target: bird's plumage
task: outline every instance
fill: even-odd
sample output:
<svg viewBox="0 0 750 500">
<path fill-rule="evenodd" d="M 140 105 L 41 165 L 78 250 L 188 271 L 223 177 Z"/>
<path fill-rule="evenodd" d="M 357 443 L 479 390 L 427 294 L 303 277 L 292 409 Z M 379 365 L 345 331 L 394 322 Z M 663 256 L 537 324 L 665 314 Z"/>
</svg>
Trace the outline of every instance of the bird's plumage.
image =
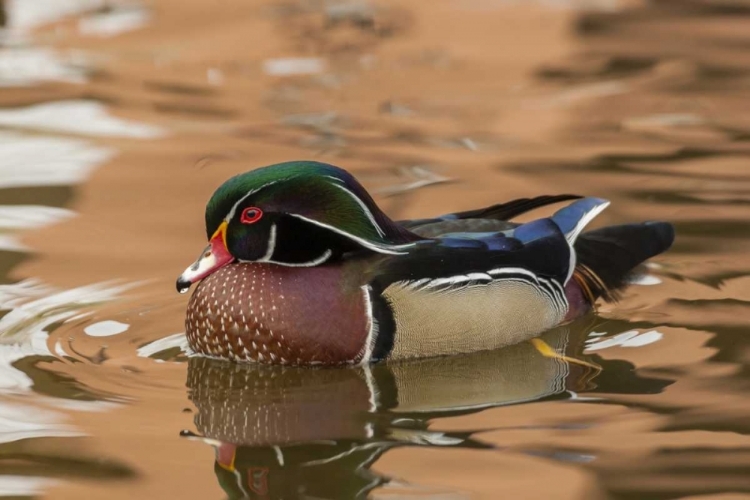
<svg viewBox="0 0 750 500">
<path fill-rule="evenodd" d="M 207 205 L 206 222 L 211 248 L 224 248 L 238 262 L 227 264 L 225 259 L 202 280 L 190 302 L 186 324 L 191 347 L 201 353 L 237 360 L 284 364 L 344 364 L 451 354 L 498 348 L 532 338 L 553 327 L 586 313 L 597 299 L 614 300 L 633 269 L 645 260 L 668 249 L 674 237 L 671 224 L 660 222 L 614 226 L 585 232 L 585 227 L 609 204 L 606 200 L 569 195 L 524 198 L 484 208 L 424 219 L 395 222 L 388 218 L 354 177 L 342 169 L 317 162 L 290 162 L 252 171 L 230 179 L 218 189 Z M 520 224 L 509 220 L 539 207 L 569 201 L 552 215 Z M 191 269 L 204 269 L 201 259 L 182 276 L 177 286 L 194 281 Z"/>
</svg>

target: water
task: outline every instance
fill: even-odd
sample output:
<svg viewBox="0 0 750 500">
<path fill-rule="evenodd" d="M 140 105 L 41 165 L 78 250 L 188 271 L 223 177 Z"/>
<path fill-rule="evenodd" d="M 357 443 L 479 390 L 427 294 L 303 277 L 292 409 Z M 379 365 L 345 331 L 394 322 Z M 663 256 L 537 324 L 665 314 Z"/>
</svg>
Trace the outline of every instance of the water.
<svg viewBox="0 0 750 500">
<path fill-rule="evenodd" d="M 750 493 L 750 370 L 750 269 L 747 216 L 750 203 L 750 4 L 743 0 L 535 2 L 467 1 L 221 2 L 158 0 L 131 2 L 5 0 L 7 25 L 0 48 L 0 456 L 0 496 L 69 498 L 505 498 L 676 498 Z M 568 362 L 542 356 L 528 344 L 462 357 L 342 370 L 302 370 L 233 365 L 184 355 L 183 316 L 187 298 L 174 292 L 174 280 L 205 245 L 202 208 L 215 187 L 231 175 L 258 166 L 301 157 L 332 162 L 353 171 L 394 219 L 470 209 L 517 197 L 568 192 L 609 198 L 612 203 L 597 224 L 664 218 L 676 224 L 675 248 L 653 261 L 646 285 L 632 286 L 618 305 L 602 304 L 597 313 L 544 336 Z"/>
</svg>

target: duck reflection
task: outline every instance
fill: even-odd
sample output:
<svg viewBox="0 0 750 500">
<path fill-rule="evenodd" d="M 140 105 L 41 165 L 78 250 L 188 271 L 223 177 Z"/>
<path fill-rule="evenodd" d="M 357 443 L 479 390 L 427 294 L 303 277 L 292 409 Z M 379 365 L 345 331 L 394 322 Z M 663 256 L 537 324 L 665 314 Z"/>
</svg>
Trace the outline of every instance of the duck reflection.
<svg viewBox="0 0 750 500">
<path fill-rule="evenodd" d="M 389 448 L 405 445 L 485 447 L 468 433 L 441 433 L 428 430 L 429 419 L 474 412 L 484 408 L 557 397 L 592 389 L 602 363 L 597 357 L 586 358 L 582 354 L 587 329 L 579 324 L 553 330 L 541 337 L 543 344 L 522 343 L 499 350 L 449 358 L 426 359 L 358 368 L 318 369 L 233 364 L 204 358 L 189 359 L 187 386 L 197 410 L 195 421 L 198 434 L 186 433 L 213 446 L 216 452 L 215 471 L 220 484 L 230 498 L 286 499 L 291 498 L 365 498 L 372 489 L 389 480 L 369 471 L 369 466 Z"/>
</svg>

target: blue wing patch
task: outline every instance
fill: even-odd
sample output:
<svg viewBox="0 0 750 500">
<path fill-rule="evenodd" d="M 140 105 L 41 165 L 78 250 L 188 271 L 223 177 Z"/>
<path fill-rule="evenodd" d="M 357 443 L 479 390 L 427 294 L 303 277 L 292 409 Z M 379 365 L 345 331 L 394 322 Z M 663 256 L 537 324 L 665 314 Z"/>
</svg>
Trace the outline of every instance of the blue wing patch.
<svg viewBox="0 0 750 500">
<path fill-rule="evenodd" d="M 548 237 L 562 237 L 560 228 L 551 219 L 545 218 L 547 219 L 540 219 L 523 224 L 513 230 L 512 235 L 515 238 L 526 244 L 536 240 Z"/>
<path fill-rule="evenodd" d="M 504 232 L 478 232 L 476 233 L 452 233 L 442 236 L 439 240 L 441 246 L 452 248 L 472 248 L 496 251 L 511 251 L 519 249 L 523 246 L 521 242 L 514 238 L 510 237 Z"/>
</svg>

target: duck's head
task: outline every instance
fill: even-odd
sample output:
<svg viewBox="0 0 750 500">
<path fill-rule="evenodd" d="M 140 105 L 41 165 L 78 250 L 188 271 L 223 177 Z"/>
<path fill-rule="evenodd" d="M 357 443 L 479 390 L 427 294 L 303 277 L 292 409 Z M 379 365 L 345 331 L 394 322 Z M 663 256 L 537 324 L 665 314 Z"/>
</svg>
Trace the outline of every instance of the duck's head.
<svg viewBox="0 0 750 500">
<path fill-rule="evenodd" d="M 195 282 L 234 261 L 271 263 L 288 266 L 305 267 L 320 265 L 353 251 L 362 250 L 390 254 L 403 252 L 416 237 L 393 222 L 380 210 L 362 186 L 345 170 L 324 163 L 309 161 L 297 161 L 277 164 L 258 169 L 230 178 L 215 191 L 207 205 L 205 214 L 206 230 L 209 243 L 201 255 L 177 280 L 177 291 L 184 292 Z"/>
</svg>

